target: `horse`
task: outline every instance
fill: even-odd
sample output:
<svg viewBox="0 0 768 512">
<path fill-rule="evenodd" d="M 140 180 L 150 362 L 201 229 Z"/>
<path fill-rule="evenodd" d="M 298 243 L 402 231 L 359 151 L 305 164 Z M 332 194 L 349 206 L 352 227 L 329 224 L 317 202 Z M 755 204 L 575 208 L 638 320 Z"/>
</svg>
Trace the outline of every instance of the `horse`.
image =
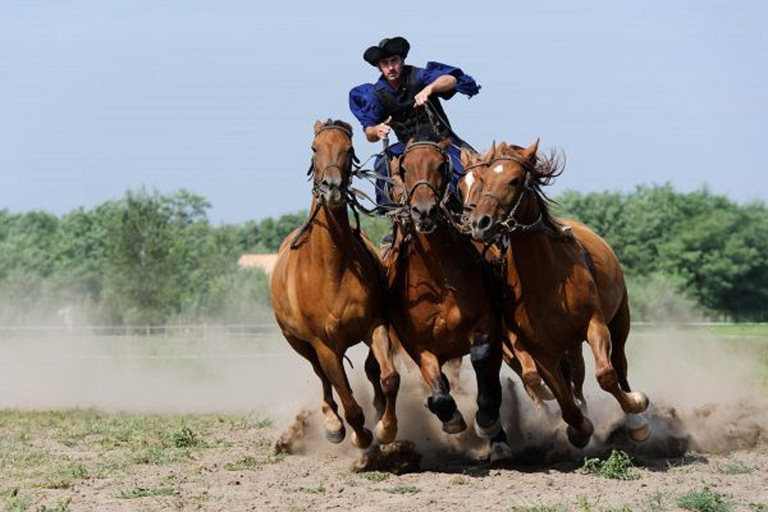
<svg viewBox="0 0 768 512">
<path fill-rule="evenodd" d="M 390 168 L 394 181 L 403 187 L 394 195 L 400 206 L 400 220 L 396 225 L 394 240 L 390 249 L 383 257 L 390 297 L 391 337 L 408 355 L 419 368 L 422 376 L 431 392 L 427 399 L 427 407 L 442 423 L 443 431 L 455 435 L 466 429 L 467 425 L 451 394 L 450 384 L 442 369 L 444 363 L 469 354 L 477 382 L 477 410 L 474 423 L 475 432 L 482 438 L 489 439 L 492 463 L 509 458 L 512 454 L 499 418 L 501 399 L 500 369 L 502 360 L 501 327 L 490 294 L 483 284 L 482 262 L 470 239 L 456 230 L 445 207 L 452 167 L 446 151 L 450 139 L 441 139 L 429 131 L 420 131 L 407 144 L 403 154 L 391 161 Z"/>
<path fill-rule="evenodd" d="M 486 162 L 481 196 L 467 218 L 473 238 L 479 241 L 499 240 L 505 248 L 505 281 L 510 299 L 504 309 L 505 331 L 513 345 L 518 342 L 533 356 L 538 370 L 560 405 L 562 417 L 568 425 L 567 434 L 571 443 L 578 447 L 586 446 L 595 428 L 576 403 L 561 369 L 561 360 L 569 351 L 577 349 L 586 338 L 594 357 L 596 377 L 601 388 L 615 397 L 626 416 L 626 425 L 631 437 L 640 443 L 650 436 L 650 425 L 642 414 L 648 407 L 648 398 L 644 393 L 631 390 L 627 377 L 625 346 L 630 326 L 630 313 L 626 286 L 619 262 L 609 245 L 585 226 L 574 224 L 575 236 L 549 212 L 549 200 L 541 190 L 563 171 L 556 156 L 538 158 L 538 140 L 526 148 L 517 149 L 504 143 L 492 146 L 481 160 Z"/>
<path fill-rule="evenodd" d="M 323 394 L 322 410 L 326 439 L 338 444 L 345 438 L 345 428 L 333 395 L 335 389 L 343 406 L 344 417 L 353 430 L 352 443 L 359 448 L 367 448 L 373 440 L 372 432 L 366 428 L 363 410 L 354 398 L 343 364 L 343 358 L 348 348 L 364 340 L 370 349 L 365 362 L 365 372 L 374 389 L 373 404 L 380 418 L 375 429 L 376 438 L 383 444 L 393 442 L 397 434 L 396 401 L 401 378 L 395 367 L 386 311 L 386 293 L 383 267 L 372 244 L 350 225 L 347 202 L 353 164 L 356 160 L 352 143 L 352 127 L 343 121 L 329 119 L 325 123 L 318 121 L 314 124 L 313 154 L 309 173 L 313 179 L 311 215 L 304 227 L 297 229 L 282 242 L 270 281 L 271 300 L 276 320 L 286 340 L 296 352 L 308 360 L 322 384 Z"/>
<path fill-rule="evenodd" d="M 504 361 L 520 378 L 526 392 L 534 403 L 541 407 L 545 401 L 555 400 L 554 394 L 544 385 L 533 358 L 517 339 L 508 340 L 505 336 L 503 348 Z M 483 187 L 483 179 L 487 166 L 479 154 L 463 149 L 461 153 L 461 160 L 465 171 L 457 185 L 457 191 L 464 210 L 462 220 L 466 226 L 467 217 L 473 210 L 482 195 Z M 569 352 L 562 363 L 570 378 L 572 392 L 579 405 L 586 408 L 586 403 L 583 393 L 585 370 L 583 357 L 580 348 Z M 503 264 L 504 254 L 495 243 L 475 242 L 476 249 L 496 268 Z M 595 236 L 586 226 L 571 219 L 561 219 L 562 223 L 570 229 L 585 230 Z M 517 149 L 524 149 L 518 146 L 510 146 Z"/>
</svg>

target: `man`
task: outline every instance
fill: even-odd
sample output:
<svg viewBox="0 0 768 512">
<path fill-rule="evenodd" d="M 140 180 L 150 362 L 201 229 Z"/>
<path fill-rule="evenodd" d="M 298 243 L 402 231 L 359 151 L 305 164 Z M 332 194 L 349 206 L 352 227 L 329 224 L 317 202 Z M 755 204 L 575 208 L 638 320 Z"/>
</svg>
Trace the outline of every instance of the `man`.
<svg viewBox="0 0 768 512">
<path fill-rule="evenodd" d="M 410 48 L 408 41 L 402 37 L 384 38 L 377 46 L 370 46 L 363 54 L 364 60 L 382 72 L 377 82 L 364 84 L 354 87 L 349 94 L 350 109 L 363 126 L 367 140 L 372 143 L 387 138 L 393 130 L 399 142 L 388 147 L 387 157 L 402 155 L 406 144 L 420 126 L 430 124 L 439 136 L 451 138 L 452 143 L 448 151 L 454 169 L 450 189 L 454 191 L 463 170 L 460 159 L 461 146 L 469 145 L 454 133 L 439 99 L 449 100 L 458 92 L 471 97 L 479 92 L 480 87 L 471 76 L 465 74 L 459 68 L 435 62 L 427 62 L 425 69 L 404 64 Z M 376 193 L 378 205 L 390 204 L 386 184 L 379 180 Z M 376 159 L 374 166 L 377 173 L 388 177 L 387 158 L 382 155 Z"/>
</svg>

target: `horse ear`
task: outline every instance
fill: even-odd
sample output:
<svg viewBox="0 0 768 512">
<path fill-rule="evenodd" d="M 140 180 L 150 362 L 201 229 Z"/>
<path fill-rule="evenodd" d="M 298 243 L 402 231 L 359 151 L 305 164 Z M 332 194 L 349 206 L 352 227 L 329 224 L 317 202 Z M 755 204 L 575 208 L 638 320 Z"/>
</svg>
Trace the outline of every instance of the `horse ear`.
<svg viewBox="0 0 768 512">
<path fill-rule="evenodd" d="M 486 162 L 490 162 L 493 158 L 496 152 L 496 143 L 494 139 L 491 146 L 487 152 L 482 156 L 482 160 Z"/>
<path fill-rule="evenodd" d="M 531 144 L 528 148 L 524 149 L 522 153 L 523 157 L 527 160 L 535 159 L 540 139 L 538 137 L 535 142 Z"/>
<path fill-rule="evenodd" d="M 399 160 L 400 160 L 398 156 L 395 156 L 391 159 L 390 164 L 390 176 L 394 176 L 398 174 L 399 174 L 400 167 Z"/>
<path fill-rule="evenodd" d="M 474 163 L 474 158 L 477 156 L 466 147 L 465 146 L 461 148 L 460 159 L 463 167 L 465 168 Z"/>
<path fill-rule="evenodd" d="M 317 120 L 314 125 L 314 134 L 317 135 L 320 130 L 323 126 L 323 124 L 321 121 Z"/>
</svg>

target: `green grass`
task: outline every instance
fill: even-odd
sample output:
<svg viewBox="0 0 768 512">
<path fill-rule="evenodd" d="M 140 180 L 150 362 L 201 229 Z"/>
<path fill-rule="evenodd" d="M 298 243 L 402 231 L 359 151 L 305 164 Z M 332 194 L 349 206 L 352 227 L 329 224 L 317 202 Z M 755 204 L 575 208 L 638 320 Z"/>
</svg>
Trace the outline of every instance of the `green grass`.
<svg viewBox="0 0 768 512">
<path fill-rule="evenodd" d="M 761 337 L 768 340 L 768 324 L 761 324 L 739 323 L 738 324 L 716 325 L 708 326 L 707 331 L 719 336 L 736 336 Z"/>
<path fill-rule="evenodd" d="M 720 464 L 717 468 L 720 473 L 731 475 L 749 474 L 755 471 L 755 468 L 744 464 L 738 461 L 731 461 L 725 464 L 721 465 Z"/>
<path fill-rule="evenodd" d="M 706 484 L 701 490 L 688 492 L 678 497 L 677 504 L 680 508 L 697 512 L 727 512 L 732 509 L 733 504 L 726 500 L 727 495 L 713 491 Z"/>
<path fill-rule="evenodd" d="M 380 492 L 384 492 L 392 494 L 412 494 L 416 493 L 421 492 L 421 489 L 415 486 L 397 486 L 390 488 L 372 488 L 371 491 Z"/>
<path fill-rule="evenodd" d="M 612 479 L 628 481 L 637 479 L 641 477 L 633 470 L 633 465 L 631 457 L 623 451 L 617 450 L 612 450 L 609 458 L 604 461 L 596 458 L 585 458 L 583 468 L 589 472 L 602 477 Z"/>
<path fill-rule="evenodd" d="M 239 471 L 256 469 L 268 464 L 274 464 L 279 463 L 286 459 L 287 455 L 284 453 L 268 455 L 267 457 L 260 458 L 252 456 L 246 456 L 234 462 L 225 464 L 225 469 L 232 471 Z"/>
<path fill-rule="evenodd" d="M 390 478 L 391 474 L 390 473 L 373 471 L 373 472 L 362 473 L 361 476 L 366 479 L 372 482 L 381 482 L 386 480 Z"/>
<path fill-rule="evenodd" d="M 123 499 L 135 499 L 147 497 L 170 496 L 176 495 L 179 492 L 170 487 L 144 488 L 137 487 L 132 489 L 120 491 L 117 495 L 118 498 Z"/>
</svg>

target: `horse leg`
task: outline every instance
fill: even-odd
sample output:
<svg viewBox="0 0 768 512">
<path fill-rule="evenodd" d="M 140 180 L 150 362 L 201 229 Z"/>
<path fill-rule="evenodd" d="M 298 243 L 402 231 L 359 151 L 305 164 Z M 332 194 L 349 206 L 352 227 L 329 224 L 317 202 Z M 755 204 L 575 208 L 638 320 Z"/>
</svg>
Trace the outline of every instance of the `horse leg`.
<svg viewBox="0 0 768 512">
<path fill-rule="evenodd" d="M 373 435 L 364 425 L 365 420 L 363 410 L 355 400 L 344 369 L 341 356 L 320 341 L 316 347 L 320 364 L 338 395 L 344 409 L 344 416 L 347 422 L 353 430 L 352 443 L 359 448 L 367 448 L 372 441 Z"/>
<path fill-rule="evenodd" d="M 500 343 L 492 344 L 487 334 L 476 331 L 472 337 L 472 344 L 470 348 L 470 358 L 477 380 L 477 400 L 478 410 L 475 417 L 474 429 L 477 435 L 490 440 L 491 454 L 491 462 L 495 462 L 512 458 L 512 451 L 507 441 L 507 437 L 502 427 L 499 414 L 502 398 L 500 379 L 500 370 L 502 359 L 502 347 Z"/>
<path fill-rule="evenodd" d="M 626 295 L 617 313 L 608 325 L 612 342 L 611 361 L 617 373 L 620 388 L 626 392 L 631 392 L 627 377 L 627 362 L 625 348 L 630 326 L 630 313 Z M 626 418 L 626 424 L 630 437 L 637 442 L 644 442 L 650 437 L 651 431 L 650 423 L 642 413 L 638 414 L 627 413 Z"/>
<path fill-rule="evenodd" d="M 428 351 L 422 351 L 419 358 L 419 366 L 423 378 L 432 391 L 432 395 L 427 398 L 427 406 L 431 412 L 437 416 L 443 424 L 442 431 L 452 434 L 457 434 L 465 430 L 467 426 L 453 398 L 450 394 L 450 384 L 441 370 L 440 364 L 436 356 Z"/>
<path fill-rule="evenodd" d="M 586 411 L 587 407 L 583 391 L 583 386 L 585 379 L 585 365 L 583 357 L 581 344 L 578 347 L 568 350 L 565 356 L 569 369 L 570 374 L 568 379 L 571 384 L 573 394 L 579 406 Z"/>
<path fill-rule="evenodd" d="M 612 365 L 610 356 L 611 348 L 611 335 L 601 315 L 596 313 L 590 320 L 587 332 L 587 339 L 592 350 L 595 361 L 596 378 L 601 388 L 615 397 L 626 414 L 639 414 L 646 410 L 648 403 L 648 398 L 641 392 L 624 392 L 619 385 L 619 375 Z"/>
<path fill-rule="evenodd" d="M 294 350 L 310 362 L 315 373 L 321 381 L 323 392 L 323 402 L 321 407 L 326 439 L 333 443 L 340 443 L 345 438 L 345 429 L 344 424 L 338 413 L 338 406 L 333 397 L 332 386 L 321 365 L 317 354 L 312 345 L 305 341 L 290 335 L 283 332 L 284 336 Z"/>
<path fill-rule="evenodd" d="M 463 357 L 459 357 L 447 361 L 443 366 L 443 371 L 446 375 L 453 391 L 459 394 L 463 393 L 463 389 L 461 385 L 460 372 Z"/>
<path fill-rule="evenodd" d="M 380 443 L 384 444 L 391 443 L 395 439 L 397 432 L 396 401 L 400 383 L 400 376 L 395 367 L 393 359 L 392 346 L 388 332 L 388 328 L 384 325 L 379 325 L 373 331 L 370 351 L 366 363 L 366 372 L 374 387 L 375 394 L 374 405 L 380 417 L 375 429 L 376 436 Z M 372 370 L 369 374 L 369 361 L 371 361 L 370 366 Z"/>
<path fill-rule="evenodd" d="M 541 375 L 554 395 L 560 407 L 563 420 L 568 424 L 567 433 L 569 440 L 575 447 L 582 448 L 587 445 L 594 430 L 593 424 L 582 412 L 576 404 L 569 384 L 565 380 L 560 370 L 560 361 L 548 357 L 540 361 L 538 367 Z"/>
<path fill-rule="evenodd" d="M 518 373 L 524 386 L 525 391 L 538 407 L 544 407 L 543 401 L 554 400 L 554 397 L 544 384 L 539 373 L 533 358 L 523 345 L 518 336 L 508 330 L 507 340 L 511 348 L 508 348 L 505 343 L 505 350 L 511 350 L 514 358 L 519 362 L 516 366 L 508 363 L 512 369 Z"/>
</svg>

